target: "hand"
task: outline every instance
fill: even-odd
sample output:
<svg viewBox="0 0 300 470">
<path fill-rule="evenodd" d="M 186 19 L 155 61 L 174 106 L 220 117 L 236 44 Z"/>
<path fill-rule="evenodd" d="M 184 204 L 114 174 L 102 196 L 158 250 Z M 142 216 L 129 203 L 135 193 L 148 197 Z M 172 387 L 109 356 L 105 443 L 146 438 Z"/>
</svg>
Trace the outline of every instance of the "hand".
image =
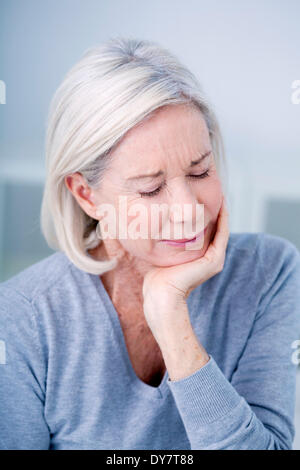
<svg viewBox="0 0 300 470">
<path fill-rule="evenodd" d="M 229 213 L 225 205 L 224 195 L 222 205 L 218 217 L 216 232 L 214 238 L 211 242 L 204 256 L 191 262 L 186 263 L 170 267 L 156 267 L 150 270 L 145 276 L 143 284 L 144 308 L 148 305 L 156 306 L 158 298 L 168 299 L 173 298 L 176 302 L 185 301 L 192 290 L 207 280 L 223 270 L 227 245 L 229 237 L 228 217 Z"/>
</svg>

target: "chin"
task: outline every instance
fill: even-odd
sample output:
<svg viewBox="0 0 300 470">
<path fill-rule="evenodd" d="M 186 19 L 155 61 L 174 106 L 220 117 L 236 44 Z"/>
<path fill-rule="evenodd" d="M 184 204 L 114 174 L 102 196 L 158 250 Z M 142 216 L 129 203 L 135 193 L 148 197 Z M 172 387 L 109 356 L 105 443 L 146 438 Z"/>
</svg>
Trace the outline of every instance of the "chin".
<svg viewBox="0 0 300 470">
<path fill-rule="evenodd" d="M 183 264 L 194 261 L 204 256 L 208 247 L 205 246 L 198 250 L 183 250 L 179 252 L 170 254 L 166 254 L 159 256 L 159 258 L 152 263 L 154 266 L 161 267 L 169 267 Z"/>
</svg>

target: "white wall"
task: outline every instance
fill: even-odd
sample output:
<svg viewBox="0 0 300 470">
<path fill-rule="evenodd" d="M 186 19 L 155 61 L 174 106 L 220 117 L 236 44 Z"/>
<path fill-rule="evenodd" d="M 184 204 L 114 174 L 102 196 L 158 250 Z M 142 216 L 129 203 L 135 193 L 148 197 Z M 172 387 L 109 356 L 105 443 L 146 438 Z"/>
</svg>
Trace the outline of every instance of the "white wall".
<svg viewBox="0 0 300 470">
<path fill-rule="evenodd" d="M 45 124 L 50 99 L 66 72 L 81 56 L 86 49 L 116 35 L 121 35 L 153 40 L 170 49 L 196 74 L 214 107 L 221 123 L 226 146 L 230 177 L 231 231 L 267 231 L 266 198 L 300 202 L 300 105 L 291 104 L 292 83 L 300 78 L 300 4 L 299 0 L 153 0 L 25 0 L 1 0 L 0 5 L 0 79 L 6 83 L 6 104 L 0 104 L 0 177 L 43 181 Z M 288 233 L 278 224 L 277 234 L 288 237 L 300 247 L 300 217 L 290 214 Z"/>
<path fill-rule="evenodd" d="M 232 222 L 233 230 L 263 231 L 263 226 L 252 213 L 255 194 L 266 184 L 273 192 L 292 189 L 300 197 L 300 128 L 300 105 L 291 104 L 292 82 L 300 78 L 299 63 L 300 53 L 299 0 L 242 0 L 187 0 L 154 0 L 150 2 L 137 0 L 112 0 L 108 1 L 86 0 L 26 0 L 11 0 L 0 3 L 0 79 L 6 83 L 6 105 L 0 105 L 0 159 L 10 162 L 33 161 L 32 170 L 43 168 L 45 124 L 50 99 L 64 75 L 88 47 L 102 42 L 114 35 L 128 35 L 155 40 L 169 48 L 198 76 L 219 117 L 224 136 L 231 175 L 232 198 L 237 199 L 240 186 L 249 185 L 245 201 L 239 201 L 239 212 Z"/>
</svg>

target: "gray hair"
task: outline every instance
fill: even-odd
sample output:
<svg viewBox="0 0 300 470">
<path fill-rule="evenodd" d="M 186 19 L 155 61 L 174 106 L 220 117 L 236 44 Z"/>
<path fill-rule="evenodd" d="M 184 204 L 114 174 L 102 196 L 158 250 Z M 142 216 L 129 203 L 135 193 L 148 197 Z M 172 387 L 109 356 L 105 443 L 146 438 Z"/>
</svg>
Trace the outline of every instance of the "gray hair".
<svg viewBox="0 0 300 470">
<path fill-rule="evenodd" d="M 69 174 L 80 172 L 92 189 L 96 189 L 100 186 L 112 152 L 127 132 L 136 125 L 150 118 L 157 109 L 167 105 L 185 104 L 196 105 L 202 113 L 208 128 L 218 173 L 223 180 L 226 170 L 224 147 L 218 123 L 214 113 L 203 93 L 197 79 L 175 56 L 155 42 L 130 38 L 116 37 L 99 46 L 88 49 L 79 61 L 68 72 L 52 98 L 48 118 L 46 138 L 46 178 L 41 209 L 41 230 L 49 246 L 54 250 L 63 251 L 78 268 L 89 273 L 100 275 L 114 268 L 117 264 L 117 259 L 98 261 L 92 258 L 87 251 L 101 243 L 96 233 L 97 220 L 90 217 L 80 206 L 66 185 L 64 179 Z"/>
</svg>

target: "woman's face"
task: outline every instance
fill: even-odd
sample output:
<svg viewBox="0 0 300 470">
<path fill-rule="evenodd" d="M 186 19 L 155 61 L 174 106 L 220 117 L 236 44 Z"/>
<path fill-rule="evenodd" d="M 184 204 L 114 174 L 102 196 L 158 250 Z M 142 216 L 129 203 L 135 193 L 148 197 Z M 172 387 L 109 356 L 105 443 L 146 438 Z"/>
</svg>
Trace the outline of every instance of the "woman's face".
<svg viewBox="0 0 300 470">
<path fill-rule="evenodd" d="M 116 237 L 102 240 L 108 251 L 110 246 L 118 247 L 129 256 L 155 266 L 171 266 L 195 260 L 204 255 L 215 232 L 217 219 L 221 206 L 223 193 L 220 180 L 216 170 L 214 157 L 207 127 L 204 118 L 197 108 L 183 105 L 161 107 L 150 119 L 130 130 L 112 154 L 109 168 L 105 172 L 101 188 L 93 193 L 93 202 L 99 209 L 103 203 L 114 208 L 118 228 L 120 223 L 130 232 L 121 236 L 117 229 Z M 162 242 L 162 239 L 174 240 L 190 238 L 186 235 L 197 233 L 206 227 L 204 237 L 195 245 L 172 245 Z M 154 206 L 162 204 L 166 208 L 176 207 L 183 208 L 177 212 L 164 211 L 154 223 Z M 148 231 L 148 237 L 134 239 L 132 235 L 136 216 L 140 225 L 135 226 L 137 232 L 145 234 L 145 226 Z M 105 221 L 112 220 L 107 218 L 104 210 L 100 224 L 102 233 L 109 228 Z M 120 195 L 126 201 L 127 211 L 120 211 Z M 193 166 L 190 162 L 199 160 L 202 155 L 208 155 Z M 184 205 L 188 205 L 192 209 L 184 213 Z M 186 222 L 187 231 L 178 232 L 179 228 L 183 228 Z M 160 173 L 156 176 L 146 177 L 140 175 Z M 201 205 L 202 211 L 196 213 L 196 205 Z M 137 212 L 130 212 L 137 208 L 141 209 Z M 196 220 L 201 225 L 196 226 Z M 200 178 L 194 175 L 202 175 Z"/>
</svg>

